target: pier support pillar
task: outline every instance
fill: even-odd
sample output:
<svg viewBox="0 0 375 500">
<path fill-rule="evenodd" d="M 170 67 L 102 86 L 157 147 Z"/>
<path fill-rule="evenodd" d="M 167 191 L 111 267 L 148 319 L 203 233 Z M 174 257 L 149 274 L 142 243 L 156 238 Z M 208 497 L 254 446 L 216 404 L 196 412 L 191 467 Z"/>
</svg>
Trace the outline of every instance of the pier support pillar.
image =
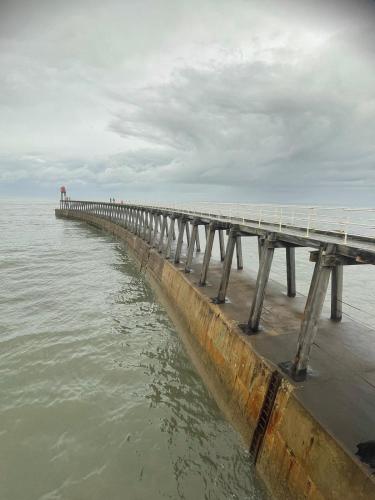
<svg viewBox="0 0 375 500">
<path fill-rule="evenodd" d="M 200 240 L 199 231 L 199 226 L 197 227 L 196 238 L 196 250 L 198 253 L 201 252 Z"/>
<path fill-rule="evenodd" d="M 190 243 L 190 223 L 191 222 L 187 221 L 185 227 L 186 232 L 187 244 L 189 247 Z"/>
<path fill-rule="evenodd" d="M 286 260 L 287 282 L 287 295 L 290 297 L 296 297 L 296 286 L 295 263 L 295 247 L 286 247 Z"/>
<path fill-rule="evenodd" d="M 184 218 L 180 218 L 178 223 L 179 231 L 177 241 L 174 263 L 178 264 L 180 261 L 181 251 L 182 249 L 183 239 L 185 228 L 187 222 Z"/>
<path fill-rule="evenodd" d="M 220 253 L 220 257 L 221 261 L 224 261 L 225 255 L 224 237 L 224 234 L 222 229 L 220 229 L 218 230 L 219 236 L 219 241 Z"/>
<path fill-rule="evenodd" d="M 264 238 L 260 236 L 258 236 L 258 253 L 259 265 L 260 265 L 262 257 L 262 253 L 263 249 Z"/>
<path fill-rule="evenodd" d="M 198 221 L 193 220 L 193 223 L 192 227 L 192 231 L 188 248 L 187 256 L 185 266 L 185 273 L 187 273 L 191 272 L 191 267 L 193 255 L 194 250 L 196 242 L 196 238 L 198 230 Z"/>
<path fill-rule="evenodd" d="M 160 215 L 157 213 L 155 213 L 154 216 L 154 227 L 152 235 L 152 239 L 151 246 L 156 248 L 157 242 L 157 236 L 159 224 Z"/>
<path fill-rule="evenodd" d="M 147 238 L 148 233 L 149 219 L 149 212 L 146 210 L 145 209 L 144 223 L 142 235 L 142 237 L 145 241 Z"/>
<path fill-rule="evenodd" d="M 268 281 L 272 263 L 274 252 L 274 242 L 275 238 L 273 234 L 270 234 L 264 242 L 262 252 L 262 256 L 258 272 L 255 291 L 248 323 L 248 328 L 253 332 L 257 332 L 259 328 L 260 319 L 264 300 L 266 288 Z"/>
<path fill-rule="evenodd" d="M 174 234 L 175 218 L 174 216 L 171 216 L 170 220 L 170 224 L 169 226 L 167 243 L 165 253 L 165 258 L 168 259 L 170 258 L 172 242 Z"/>
<path fill-rule="evenodd" d="M 236 250 L 237 268 L 238 270 L 242 270 L 243 268 L 243 263 L 242 248 L 242 244 L 241 235 L 237 235 L 236 238 Z"/>
<path fill-rule="evenodd" d="M 209 265 L 212 253 L 212 249 L 214 240 L 215 232 L 215 223 L 209 223 L 208 230 L 206 238 L 206 246 L 205 251 L 199 284 L 204 287 L 206 284 L 207 277 Z"/>
<path fill-rule="evenodd" d="M 331 319 L 335 321 L 341 321 L 342 317 L 342 305 L 343 283 L 343 266 L 341 263 L 337 263 L 332 269 L 331 282 Z"/>
<path fill-rule="evenodd" d="M 295 357 L 291 372 L 292 377 L 297 381 L 304 380 L 306 377 L 311 348 L 317 332 L 318 324 L 323 306 L 328 286 L 331 271 L 335 264 L 332 258 L 334 255 L 334 245 L 328 244 L 320 250 L 318 259 L 315 265 L 306 305 L 298 341 L 297 353 Z"/>
<path fill-rule="evenodd" d="M 154 213 L 151 211 L 150 210 L 149 217 L 148 227 L 146 241 L 150 244 L 151 244 L 152 236 L 153 221 L 154 217 Z"/>
<path fill-rule="evenodd" d="M 217 297 L 214 301 L 217 303 L 224 303 L 228 286 L 233 257 L 234 250 L 236 242 L 237 231 L 235 228 L 231 228 L 229 232 L 223 268 L 221 280 Z"/>
<path fill-rule="evenodd" d="M 165 215 L 163 215 L 162 225 L 161 226 L 159 244 L 158 249 L 159 253 L 162 253 L 163 249 L 164 240 L 164 236 L 167 228 L 167 216 Z"/>
</svg>

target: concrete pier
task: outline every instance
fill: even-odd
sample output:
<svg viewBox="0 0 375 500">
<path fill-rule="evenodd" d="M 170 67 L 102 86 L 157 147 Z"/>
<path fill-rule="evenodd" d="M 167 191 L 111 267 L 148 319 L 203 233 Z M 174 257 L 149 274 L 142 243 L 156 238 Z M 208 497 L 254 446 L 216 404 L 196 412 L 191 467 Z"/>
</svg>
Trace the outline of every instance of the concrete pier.
<svg viewBox="0 0 375 500">
<path fill-rule="evenodd" d="M 129 249 L 140 262 L 148 277 L 160 287 L 167 301 L 179 312 L 215 382 L 227 395 L 227 402 L 251 451 L 256 449 L 256 468 L 276 498 L 300 498 L 365 499 L 375 497 L 375 483 L 370 466 L 360 461 L 356 453 L 358 444 L 375 440 L 375 362 L 374 331 L 352 321 L 342 313 L 343 265 L 373 264 L 375 260 L 375 244 L 366 238 L 352 238 L 349 244 L 336 235 L 323 232 L 302 236 L 297 228 L 263 228 L 256 224 L 241 222 L 171 210 L 159 210 L 158 215 L 162 218 L 165 232 L 168 219 L 179 218 L 177 242 L 170 238 L 169 261 L 151 247 L 128 218 L 136 209 L 148 212 L 156 208 L 113 205 L 108 212 L 107 204 L 74 201 L 57 211 L 57 215 L 86 221 L 111 232 L 126 242 Z M 260 265 L 257 275 L 231 266 L 238 236 L 258 236 Z M 311 259 L 316 265 L 307 299 L 296 294 L 294 252 L 296 246 L 312 247 Z M 274 251 L 286 251 L 286 294 L 282 285 L 268 280 Z M 224 262 L 212 260 L 210 248 L 216 226 L 229 231 Z M 208 229 L 204 254 L 195 251 L 198 224 L 204 224 Z M 333 292 L 330 307 L 324 309 L 324 299 L 331 275 Z M 186 245 L 182 241 L 190 220 L 193 232 Z M 160 250 L 161 234 L 155 229 L 154 235 Z M 122 210 L 129 216 L 116 217 Z M 139 218 L 141 226 L 149 219 Z"/>
</svg>

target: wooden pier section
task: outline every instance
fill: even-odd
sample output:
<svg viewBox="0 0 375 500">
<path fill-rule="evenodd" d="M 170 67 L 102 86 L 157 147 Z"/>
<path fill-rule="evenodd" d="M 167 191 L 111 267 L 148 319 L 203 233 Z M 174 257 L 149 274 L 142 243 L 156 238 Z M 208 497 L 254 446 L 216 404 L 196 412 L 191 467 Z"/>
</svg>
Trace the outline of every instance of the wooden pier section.
<svg viewBox="0 0 375 500">
<path fill-rule="evenodd" d="M 350 265 L 375 265 L 375 239 L 365 234 L 351 234 L 347 226 L 332 229 L 313 226 L 308 216 L 302 224 L 297 217 L 266 217 L 264 207 L 262 217 L 244 211 L 236 213 L 211 207 L 161 206 L 128 203 L 124 204 L 86 201 L 62 200 L 57 214 L 64 216 L 74 215 L 85 220 L 85 215 L 111 222 L 143 240 L 146 244 L 185 275 L 185 279 L 239 327 L 252 349 L 274 367 L 250 440 L 250 448 L 256 460 L 268 427 L 282 379 L 287 380 L 296 389 L 296 398 L 320 425 L 335 439 L 361 470 L 366 484 L 362 492 L 355 491 L 343 497 L 339 488 L 330 495 L 310 489 L 308 494 L 296 493 L 295 498 L 374 498 L 375 486 L 371 459 L 375 466 L 375 331 L 346 318 L 343 322 L 342 302 L 344 267 Z M 314 268 L 307 299 L 296 293 L 295 251 L 299 247 L 310 248 L 310 259 Z M 259 267 L 255 275 L 243 268 L 242 240 L 249 237 L 257 238 Z M 274 252 L 284 251 L 286 266 L 285 286 L 269 281 Z M 360 462 L 356 454 L 359 443 L 367 443 L 369 451 L 373 442 L 373 458 Z M 212 254 L 215 237 L 217 237 L 220 251 L 220 260 L 213 260 Z M 329 283 L 331 283 L 331 301 L 329 312 L 323 309 Z M 205 235 L 204 246 L 200 240 L 200 233 Z"/>
</svg>

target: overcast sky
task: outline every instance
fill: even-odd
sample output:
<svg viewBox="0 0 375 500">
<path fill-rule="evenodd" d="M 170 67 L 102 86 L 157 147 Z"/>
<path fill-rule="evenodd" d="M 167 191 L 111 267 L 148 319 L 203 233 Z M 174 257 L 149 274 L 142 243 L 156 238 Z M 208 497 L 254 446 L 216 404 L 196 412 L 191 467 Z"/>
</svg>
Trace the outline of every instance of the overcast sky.
<svg viewBox="0 0 375 500">
<path fill-rule="evenodd" d="M 338 1 L 246 0 L 99 0 L 0 0 L 0 196 L 56 197 L 59 186 L 65 183 L 71 197 L 164 200 L 199 200 L 356 205 L 375 205 L 375 4 L 373 0 Z"/>
</svg>

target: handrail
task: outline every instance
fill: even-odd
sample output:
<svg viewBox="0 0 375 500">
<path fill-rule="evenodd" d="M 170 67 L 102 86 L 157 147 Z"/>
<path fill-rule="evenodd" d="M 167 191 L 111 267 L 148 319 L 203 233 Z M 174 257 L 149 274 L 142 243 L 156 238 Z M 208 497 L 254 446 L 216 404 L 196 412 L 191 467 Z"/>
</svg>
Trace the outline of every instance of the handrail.
<svg viewBox="0 0 375 500">
<path fill-rule="evenodd" d="M 358 237 L 375 241 L 375 208 L 360 208 L 313 206 L 260 204 L 199 202 L 191 203 L 149 203 L 133 202 L 121 203 L 99 202 L 80 200 L 67 200 L 60 202 L 66 207 L 76 204 L 88 204 L 108 206 L 128 206 L 158 210 L 175 211 L 179 213 L 226 220 L 240 222 L 245 225 L 251 223 L 256 223 L 259 228 L 266 228 L 273 224 L 280 233 L 286 230 L 296 229 L 302 231 L 308 237 L 311 233 L 322 232 L 342 237 L 345 244 L 350 239 Z"/>
</svg>

